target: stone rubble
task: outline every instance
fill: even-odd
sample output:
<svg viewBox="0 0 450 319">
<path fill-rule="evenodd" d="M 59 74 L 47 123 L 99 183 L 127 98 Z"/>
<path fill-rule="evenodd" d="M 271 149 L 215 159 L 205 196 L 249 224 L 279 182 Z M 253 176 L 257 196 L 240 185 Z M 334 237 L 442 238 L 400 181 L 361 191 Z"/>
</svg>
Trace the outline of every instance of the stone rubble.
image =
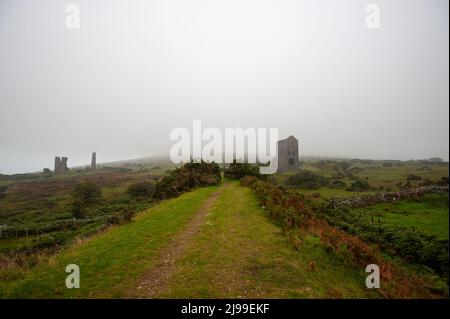
<svg viewBox="0 0 450 319">
<path fill-rule="evenodd" d="M 386 202 L 394 202 L 403 199 L 414 198 L 422 195 L 428 193 L 434 193 L 443 194 L 449 192 L 449 186 L 429 185 L 410 189 L 401 190 L 396 192 L 384 192 L 373 194 L 359 196 L 340 198 L 334 198 L 329 201 L 329 205 L 334 208 L 342 207 L 353 208 L 368 207 L 379 203 Z"/>
</svg>

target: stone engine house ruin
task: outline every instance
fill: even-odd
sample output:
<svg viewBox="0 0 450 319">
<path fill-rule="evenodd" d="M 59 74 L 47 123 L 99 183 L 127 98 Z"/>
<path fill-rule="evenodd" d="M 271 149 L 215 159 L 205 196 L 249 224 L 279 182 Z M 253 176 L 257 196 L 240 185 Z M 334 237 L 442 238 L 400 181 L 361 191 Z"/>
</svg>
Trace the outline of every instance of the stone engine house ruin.
<svg viewBox="0 0 450 319">
<path fill-rule="evenodd" d="M 279 141 L 278 142 L 278 172 L 284 172 L 295 169 L 299 167 L 299 151 L 298 140 L 292 135 L 287 138 Z"/>
<path fill-rule="evenodd" d="M 68 158 L 66 157 L 55 157 L 54 172 L 54 174 L 64 174 L 68 172 L 69 170 L 68 166 L 67 165 Z"/>
</svg>

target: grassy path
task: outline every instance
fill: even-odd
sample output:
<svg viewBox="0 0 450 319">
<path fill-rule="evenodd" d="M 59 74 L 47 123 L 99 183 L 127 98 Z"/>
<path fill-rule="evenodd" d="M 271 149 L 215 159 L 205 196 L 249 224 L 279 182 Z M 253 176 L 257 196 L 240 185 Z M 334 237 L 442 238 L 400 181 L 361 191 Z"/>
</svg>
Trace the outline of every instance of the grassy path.
<svg viewBox="0 0 450 319">
<path fill-rule="evenodd" d="M 176 268 L 165 290 L 154 296 L 162 298 L 319 298 L 347 297 L 352 298 L 377 297 L 376 293 L 368 293 L 364 283 L 366 275 L 363 269 L 356 269 L 346 264 L 335 256 L 328 253 L 318 239 L 313 237 L 306 238 L 306 243 L 300 252 L 295 250 L 282 233 L 279 227 L 273 224 L 258 205 L 255 197 L 249 189 L 241 187 L 233 181 L 231 186 L 225 189 L 212 207 L 200 232 L 194 237 L 185 254 L 176 264 Z"/>
<path fill-rule="evenodd" d="M 202 207 L 197 211 L 192 219 L 187 226 L 183 229 L 170 240 L 170 244 L 165 247 L 154 259 L 158 261 L 144 274 L 136 286 L 133 287 L 124 295 L 128 298 L 150 298 L 155 296 L 167 288 L 168 281 L 176 269 L 176 262 L 184 255 L 187 248 L 191 243 L 193 238 L 200 230 L 206 216 L 210 211 L 212 206 L 225 189 L 230 185 L 228 184 L 221 187 L 215 192 L 204 202 Z"/>
</svg>

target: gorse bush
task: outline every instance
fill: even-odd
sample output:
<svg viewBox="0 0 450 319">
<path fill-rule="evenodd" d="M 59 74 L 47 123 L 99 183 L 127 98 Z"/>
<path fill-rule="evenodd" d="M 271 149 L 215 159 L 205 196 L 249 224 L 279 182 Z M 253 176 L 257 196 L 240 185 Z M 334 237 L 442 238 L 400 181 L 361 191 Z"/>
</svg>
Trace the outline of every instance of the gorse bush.
<svg viewBox="0 0 450 319">
<path fill-rule="evenodd" d="M 151 197 L 154 195 L 155 191 L 155 185 L 153 182 L 145 181 L 141 181 L 130 185 L 127 189 L 127 194 L 128 194 L 133 197 Z"/>
<path fill-rule="evenodd" d="M 175 197 L 184 192 L 192 190 L 197 187 L 215 185 L 221 181 L 221 173 L 219 165 L 215 163 L 207 163 L 203 161 L 197 164 L 193 162 L 185 164 L 181 167 L 170 172 L 155 184 L 155 197 L 161 199 Z"/>
<path fill-rule="evenodd" d="M 259 168 L 258 166 L 247 163 L 237 163 L 235 159 L 224 172 L 224 176 L 227 178 L 234 179 L 241 179 L 245 177 L 246 176 L 253 176 L 260 177 Z"/>
<path fill-rule="evenodd" d="M 89 182 L 83 182 L 85 183 L 80 183 L 76 184 L 74 189 L 71 195 L 73 199 L 79 201 L 85 205 L 89 205 L 93 204 L 98 201 L 101 197 L 101 192 L 102 194 L 101 188 L 97 185 L 93 183 Z"/>
<path fill-rule="evenodd" d="M 87 209 L 99 201 L 101 197 L 101 192 L 102 194 L 101 188 L 97 185 L 89 182 L 80 183 L 76 184 L 74 189 L 71 194 L 72 198 L 71 208 L 73 216 L 78 219 L 86 217 L 87 213 Z"/>
<path fill-rule="evenodd" d="M 87 206 L 83 204 L 79 201 L 78 200 L 74 200 L 71 204 L 71 210 L 74 218 L 79 219 L 85 218 L 87 214 Z"/>
<path fill-rule="evenodd" d="M 366 191 L 370 189 L 370 186 L 367 180 L 357 178 L 353 183 L 352 181 L 351 187 L 347 190 L 352 191 L 358 192 L 361 191 Z"/>
<path fill-rule="evenodd" d="M 108 220 L 108 224 L 111 225 L 119 225 L 123 224 L 128 223 L 133 219 L 131 218 L 135 215 L 135 211 L 131 208 L 129 207 L 125 207 L 121 212 L 113 214 Z"/>
<path fill-rule="evenodd" d="M 344 169 L 344 171 L 349 169 L 351 166 L 351 162 L 347 161 L 341 161 L 339 162 L 338 163 L 338 167 L 340 167 L 343 171 Z"/>
<path fill-rule="evenodd" d="M 327 186 L 329 182 L 327 178 L 319 174 L 306 170 L 302 170 L 295 174 L 290 176 L 287 180 L 288 185 L 294 186 L 305 189 L 317 189 L 324 186 Z"/>
<path fill-rule="evenodd" d="M 446 186 L 450 185 L 449 184 L 449 177 L 447 176 L 443 176 L 445 177 L 441 177 L 441 178 L 438 182 L 437 180 L 437 185 Z"/>
<path fill-rule="evenodd" d="M 413 174 L 409 174 L 406 179 L 409 181 L 415 181 L 422 180 L 421 176 L 415 175 Z"/>
</svg>

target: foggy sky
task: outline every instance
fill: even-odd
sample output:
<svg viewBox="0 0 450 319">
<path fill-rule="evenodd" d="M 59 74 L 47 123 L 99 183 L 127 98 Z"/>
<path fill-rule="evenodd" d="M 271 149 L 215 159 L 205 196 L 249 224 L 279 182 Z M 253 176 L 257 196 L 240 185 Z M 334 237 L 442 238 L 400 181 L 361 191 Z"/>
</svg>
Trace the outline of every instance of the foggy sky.
<svg viewBox="0 0 450 319">
<path fill-rule="evenodd" d="M 414 159 L 438 156 L 448 160 L 449 146 L 449 56 L 448 0 L 442 0 L 271 0 L 125 0 L 121 1 L 79 0 L 0 0 L 0 173 L 22 172 L 53 168 L 54 156 L 69 156 L 69 166 L 89 163 L 91 152 L 96 151 L 98 162 L 140 157 L 169 152 L 172 143 L 169 139 L 170 130 L 177 127 L 192 129 L 193 119 L 202 120 L 204 127 L 279 127 L 280 139 L 292 134 L 300 139 L 300 155 L 312 155 L 383 159 Z M 65 7 L 70 1 L 80 6 L 81 29 L 68 30 L 65 25 Z M 365 7 L 369 2 L 380 6 L 381 28 L 376 30 L 365 28 Z"/>
</svg>

